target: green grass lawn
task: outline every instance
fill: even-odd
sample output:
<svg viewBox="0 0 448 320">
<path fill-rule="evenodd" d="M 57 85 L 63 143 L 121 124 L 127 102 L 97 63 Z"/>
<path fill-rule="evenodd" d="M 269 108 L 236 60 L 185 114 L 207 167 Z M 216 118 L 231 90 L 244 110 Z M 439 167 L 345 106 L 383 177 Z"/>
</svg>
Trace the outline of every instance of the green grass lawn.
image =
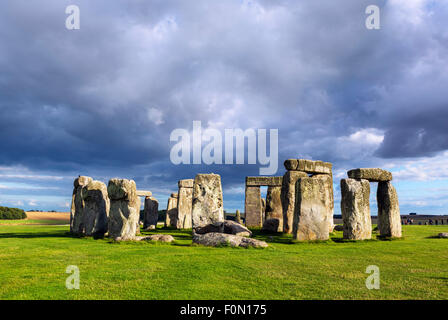
<svg viewBox="0 0 448 320">
<path fill-rule="evenodd" d="M 162 244 L 142 242 L 115 243 L 107 239 L 73 238 L 67 234 L 68 226 L 16 225 L 0 225 L 0 299 L 448 299 L 448 239 L 431 238 L 441 232 L 448 232 L 448 226 L 403 226 L 405 240 L 382 241 L 340 242 L 343 232 L 334 232 L 332 241 L 316 243 L 291 243 L 290 237 L 281 235 L 268 236 L 257 234 L 255 238 L 267 240 L 271 246 L 267 249 L 211 248 L 191 245 L 191 235 L 186 231 L 164 230 L 159 229 L 155 232 L 172 234 L 176 239 L 175 244 Z M 379 290 L 368 290 L 364 283 L 368 276 L 365 272 L 367 265 L 377 265 L 380 270 L 381 286 Z M 65 286 L 67 265 L 77 265 L 80 270 L 80 290 L 68 290 Z"/>
<path fill-rule="evenodd" d="M 69 223 L 65 220 L 57 220 L 51 219 L 53 220 L 37 219 L 23 219 L 17 220 L 13 219 L 15 220 L 0 220 L 0 226 L 5 225 L 66 225 Z"/>
</svg>

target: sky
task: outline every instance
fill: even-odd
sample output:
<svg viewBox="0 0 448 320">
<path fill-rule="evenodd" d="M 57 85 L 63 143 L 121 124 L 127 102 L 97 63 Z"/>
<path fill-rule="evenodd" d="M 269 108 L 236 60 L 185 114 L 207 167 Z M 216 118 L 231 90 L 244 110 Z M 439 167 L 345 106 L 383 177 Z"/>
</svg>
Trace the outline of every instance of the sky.
<svg viewBox="0 0 448 320">
<path fill-rule="evenodd" d="M 283 161 L 291 157 L 327 161 L 333 164 L 335 196 L 335 215 L 340 213 L 339 182 L 350 168 L 379 167 L 392 171 L 400 202 L 401 213 L 448 214 L 448 30 L 447 25 L 448 1 L 413 0 L 367 1 L 267 1 L 237 0 L 219 1 L 69 0 L 2 0 L 0 4 L 0 205 L 27 209 L 69 211 L 74 179 L 81 174 L 105 182 L 114 177 L 135 179 L 138 189 L 151 190 L 160 203 L 159 208 L 165 209 L 169 194 L 177 191 L 177 180 L 192 178 L 198 173 L 219 173 L 222 179 L 225 211 L 244 210 L 244 177 L 259 175 L 260 164 L 198 164 L 172 164 L 170 152 L 175 143 L 169 140 L 173 130 L 182 129 L 192 132 L 193 121 L 201 121 L 202 127 L 222 131 L 226 129 L 278 129 L 278 177 L 284 173 Z M 66 28 L 66 8 L 76 4 L 80 11 L 80 29 L 71 31 Z M 377 5 L 380 9 L 380 29 L 366 29 L 367 5 Z M 371 188 L 372 215 L 376 213 L 375 186 Z"/>
</svg>

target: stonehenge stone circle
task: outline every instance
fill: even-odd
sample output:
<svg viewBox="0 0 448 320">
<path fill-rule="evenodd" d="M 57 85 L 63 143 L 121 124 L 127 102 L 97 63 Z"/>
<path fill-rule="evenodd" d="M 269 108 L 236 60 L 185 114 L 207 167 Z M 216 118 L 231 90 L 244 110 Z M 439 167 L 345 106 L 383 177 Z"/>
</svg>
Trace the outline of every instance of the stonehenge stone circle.
<svg viewBox="0 0 448 320">
<path fill-rule="evenodd" d="M 267 190 L 266 201 L 265 221 L 271 219 L 277 219 L 278 221 L 277 225 L 278 225 L 276 232 L 283 232 L 283 213 L 281 197 L 281 186 L 269 186 Z M 263 222 L 263 227 L 265 224 Z"/>
<path fill-rule="evenodd" d="M 179 189 L 178 194 L 178 201 L 176 225 L 177 229 L 190 229 L 192 226 L 192 203 L 193 187 L 194 179 L 185 179 L 178 182 Z"/>
<path fill-rule="evenodd" d="M 74 180 L 74 188 L 72 198 L 71 210 L 70 215 L 70 232 L 76 234 L 84 234 L 84 201 L 82 197 L 82 189 L 86 186 L 93 180 L 91 177 L 84 176 L 80 176 Z"/>
<path fill-rule="evenodd" d="M 221 181 L 221 177 L 217 174 L 197 174 L 194 180 L 193 190 L 192 213 L 192 225 L 193 229 L 217 222 L 224 222 L 223 199 Z"/>
<path fill-rule="evenodd" d="M 109 199 L 106 185 L 102 182 L 98 181 L 90 181 L 82 190 L 82 196 L 84 203 L 84 212 L 83 216 L 84 234 L 88 236 L 102 237 L 108 230 L 108 219 L 110 207 L 110 201 Z"/>
<path fill-rule="evenodd" d="M 299 178 L 306 178 L 310 176 L 321 176 L 325 175 L 329 177 L 331 186 L 328 200 L 330 210 L 333 212 L 334 208 L 334 201 L 332 177 L 332 164 L 327 162 L 302 159 L 289 159 L 284 162 L 284 165 L 287 170 L 283 177 L 283 180 L 281 192 L 281 196 L 283 215 L 283 232 L 288 233 L 293 233 L 293 226 L 294 220 L 296 199 L 295 198 L 297 190 L 296 189 L 296 184 Z M 328 227 L 331 232 L 333 228 L 332 218 Z"/>
<path fill-rule="evenodd" d="M 329 240 L 330 227 L 333 219 L 333 210 L 331 201 L 332 189 L 332 179 L 329 175 L 324 174 L 311 177 L 299 178 L 296 183 L 296 200 L 293 224 L 293 238 L 300 241 L 311 240 Z"/>
<path fill-rule="evenodd" d="M 136 185 L 133 180 L 123 179 L 110 179 L 107 190 L 110 198 L 109 229 L 109 236 L 115 239 L 126 240 L 130 240 L 134 239 L 139 230 L 140 200 L 136 192 Z"/>
<path fill-rule="evenodd" d="M 349 178 L 341 180 L 341 210 L 343 222 L 343 235 L 344 239 L 359 240 L 371 239 L 372 230 L 371 223 L 369 197 L 370 199 L 370 184 L 368 180 L 362 179 L 358 180 Z"/>
<path fill-rule="evenodd" d="M 397 193 L 396 190 L 390 181 L 385 182 L 379 182 L 377 192 L 378 214 L 378 228 L 380 236 L 391 237 L 402 237 L 401 226 L 401 221 L 400 212 Z"/>
<path fill-rule="evenodd" d="M 176 193 L 172 193 L 168 200 L 167 206 L 166 213 L 165 227 L 176 227 L 177 225 L 178 211 L 177 207 L 178 205 L 178 194 Z"/>
<path fill-rule="evenodd" d="M 156 229 L 158 218 L 158 200 L 153 197 L 148 197 L 148 195 L 145 199 L 144 208 L 144 215 L 143 228 L 146 229 Z"/>
<path fill-rule="evenodd" d="M 265 219 L 265 209 L 266 204 L 264 204 L 265 199 L 261 199 L 260 186 L 277 187 L 281 187 L 283 178 L 280 176 L 276 177 L 262 176 L 257 177 L 246 177 L 245 196 L 245 222 L 246 226 L 251 227 L 262 227 L 263 223 Z M 276 203 L 270 203 L 273 205 Z"/>
</svg>

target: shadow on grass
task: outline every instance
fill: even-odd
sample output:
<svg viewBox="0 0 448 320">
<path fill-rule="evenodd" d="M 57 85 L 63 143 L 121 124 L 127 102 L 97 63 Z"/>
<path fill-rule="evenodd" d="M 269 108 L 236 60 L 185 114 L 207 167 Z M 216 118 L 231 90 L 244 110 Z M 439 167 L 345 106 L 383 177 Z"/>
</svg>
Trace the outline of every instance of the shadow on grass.
<svg viewBox="0 0 448 320">
<path fill-rule="evenodd" d="M 0 235 L 0 239 L 15 238 L 24 238 L 22 239 L 29 238 L 73 238 L 74 236 L 65 231 L 53 231 L 51 232 L 46 232 L 24 233 L 1 233 Z"/>
</svg>

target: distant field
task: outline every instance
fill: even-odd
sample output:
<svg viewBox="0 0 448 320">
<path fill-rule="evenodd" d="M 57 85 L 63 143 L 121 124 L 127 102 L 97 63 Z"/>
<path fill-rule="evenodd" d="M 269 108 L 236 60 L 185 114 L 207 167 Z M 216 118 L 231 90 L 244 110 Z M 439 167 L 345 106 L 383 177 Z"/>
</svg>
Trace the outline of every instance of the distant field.
<svg viewBox="0 0 448 320">
<path fill-rule="evenodd" d="M 0 299 L 448 299 L 448 239 L 432 238 L 440 232 L 448 232 L 448 226 L 403 226 L 405 240 L 383 241 L 341 242 L 342 232 L 335 232 L 330 242 L 290 244 L 291 237 L 281 234 L 272 236 L 257 234 L 256 238 L 266 240 L 271 247 L 264 249 L 212 248 L 191 245 L 191 232 L 159 229 L 153 233 L 170 233 L 177 239 L 175 244 L 161 244 L 141 242 L 115 243 L 107 239 L 73 238 L 67 234 L 68 226 L 0 225 Z M 66 268 L 69 264 L 80 267 L 81 290 L 69 290 L 65 289 Z M 379 290 L 368 290 L 364 284 L 368 275 L 365 271 L 368 265 L 377 265 L 380 270 L 381 286 Z"/>
<path fill-rule="evenodd" d="M 64 225 L 70 223 L 70 212 L 26 212 L 27 216 L 27 219 L 13 220 L 0 220 L 0 226 L 3 225 Z"/>
</svg>

